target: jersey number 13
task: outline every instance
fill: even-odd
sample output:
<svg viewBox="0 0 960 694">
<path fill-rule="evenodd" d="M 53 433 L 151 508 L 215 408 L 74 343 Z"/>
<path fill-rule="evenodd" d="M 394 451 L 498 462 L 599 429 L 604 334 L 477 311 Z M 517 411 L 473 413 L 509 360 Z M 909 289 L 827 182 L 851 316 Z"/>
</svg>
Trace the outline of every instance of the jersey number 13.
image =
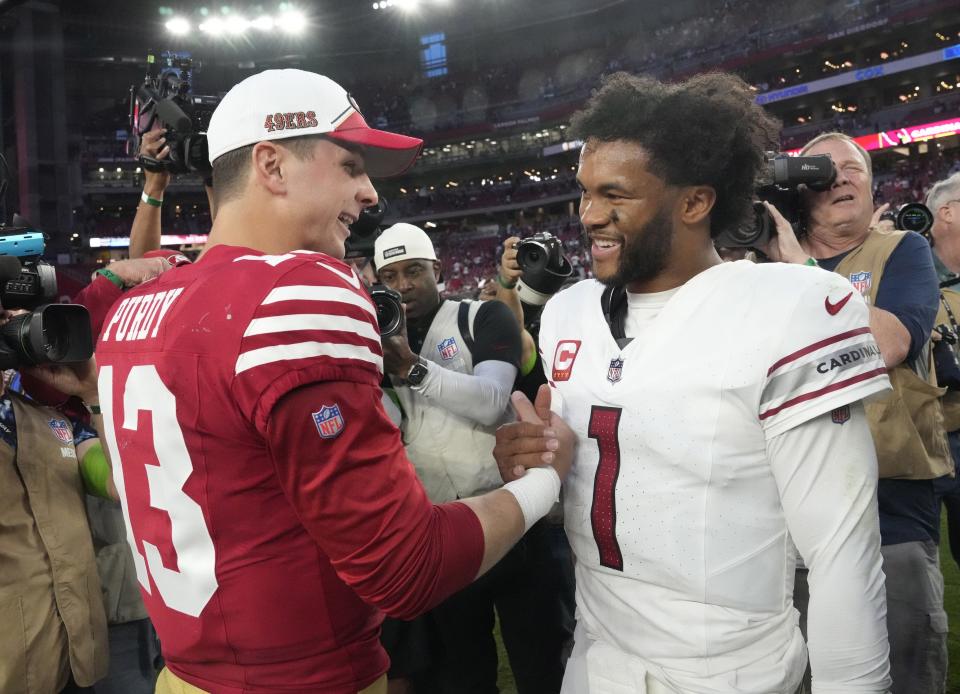
<svg viewBox="0 0 960 694">
<path fill-rule="evenodd" d="M 98 386 L 104 418 L 104 432 L 112 461 L 115 485 L 121 499 L 127 533 L 139 582 L 147 593 L 152 593 L 150 577 L 168 608 L 194 617 L 198 617 L 217 589 L 214 546 L 200 506 L 184 492 L 184 485 L 194 470 L 176 414 L 176 401 L 152 364 L 132 367 L 122 390 L 122 426 L 120 436 L 137 431 L 139 412 L 148 412 L 151 418 L 153 435 L 152 444 L 158 465 L 145 465 L 150 506 L 168 513 L 171 533 L 170 541 L 176 553 L 179 571 L 164 566 L 158 546 L 143 540 L 139 542 L 132 526 L 121 457 L 114 417 L 116 412 L 113 401 L 113 366 L 103 366 L 99 371 Z M 138 544 L 143 545 L 144 553 L 139 552 Z"/>
</svg>

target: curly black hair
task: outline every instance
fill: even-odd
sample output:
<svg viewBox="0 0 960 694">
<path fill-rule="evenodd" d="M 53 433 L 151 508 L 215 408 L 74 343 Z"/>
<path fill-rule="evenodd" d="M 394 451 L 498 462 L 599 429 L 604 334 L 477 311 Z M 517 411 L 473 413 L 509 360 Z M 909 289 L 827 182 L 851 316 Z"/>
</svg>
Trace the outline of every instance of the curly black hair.
<svg viewBox="0 0 960 694">
<path fill-rule="evenodd" d="M 763 164 L 765 151 L 777 149 L 780 123 L 754 102 L 754 95 L 747 83 L 731 73 L 712 72 L 698 75 L 677 84 L 666 84 L 651 77 L 620 72 L 607 76 L 582 110 L 573 115 L 570 132 L 580 139 L 606 142 L 625 140 L 639 144 L 649 155 L 649 171 L 672 186 L 703 185 L 714 188 L 717 196 L 711 215 L 711 236 L 740 224 L 749 212 L 756 180 Z"/>
</svg>

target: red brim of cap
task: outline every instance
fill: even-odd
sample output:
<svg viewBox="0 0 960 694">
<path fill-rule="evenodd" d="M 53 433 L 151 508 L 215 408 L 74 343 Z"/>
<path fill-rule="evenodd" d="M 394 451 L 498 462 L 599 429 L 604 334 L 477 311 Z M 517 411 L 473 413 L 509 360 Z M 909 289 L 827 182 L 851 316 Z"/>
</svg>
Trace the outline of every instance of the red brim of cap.
<svg viewBox="0 0 960 694">
<path fill-rule="evenodd" d="M 325 134 L 328 138 L 362 146 L 364 150 L 365 167 L 369 176 L 376 178 L 396 176 L 406 171 L 413 165 L 423 146 L 423 140 L 418 138 L 365 127 L 354 127 L 334 130 Z"/>
</svg>

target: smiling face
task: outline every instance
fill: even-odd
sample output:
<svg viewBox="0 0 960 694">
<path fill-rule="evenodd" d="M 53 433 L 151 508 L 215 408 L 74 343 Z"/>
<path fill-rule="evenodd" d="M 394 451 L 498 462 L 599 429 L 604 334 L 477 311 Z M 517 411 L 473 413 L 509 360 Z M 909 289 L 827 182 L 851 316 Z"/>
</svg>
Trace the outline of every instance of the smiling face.
<svg viewBox="0 0 960 694">
<path fill-rule="evenodd" d="M 837 171 L 837 178 L 829 190 L 822 192 L 805 190 L 803 195 L 808 213 L 808 229 L 811 235 L 824 234 L 832 236 L 849 237 L 866 236 L 873 213 L 872 175 L 863 156 L 853 144 L 839 139 L 826 139 L 814 145 L 803 155 L 830 154 Z"/>
<path fill-rule="evenodd" d="M 629 141 L 620 140 L 611 142 L 589 141 L 582 149 L 577 178 L 581 190 L 580 217 L 585 232 L 590 240 L 594 276 L 607 285 L 623 285 L 648 281 L 662 272 L 667 265 L 672 249 L 674 232 L 670 212 L 672 204 L 671 188 L 647 169 L 648 155 L 640 145 Z"/>
<path fill-rule="evenodd" d="M 298 231 L 298 249 L 320 251 L 337 258 L 344 258 L 344 241 L 350 234 L 349 225 L 357 220 L 362 209 L 377 203 L 378 196 L 364 168 L 364 157 L 361 151 L 348 149 L 325 139 L 319 138 L 310 157 L 285 157 L 285 164 L 289 178 L 286 209 L 292 220 L 292 227 Z"/>
</svg>

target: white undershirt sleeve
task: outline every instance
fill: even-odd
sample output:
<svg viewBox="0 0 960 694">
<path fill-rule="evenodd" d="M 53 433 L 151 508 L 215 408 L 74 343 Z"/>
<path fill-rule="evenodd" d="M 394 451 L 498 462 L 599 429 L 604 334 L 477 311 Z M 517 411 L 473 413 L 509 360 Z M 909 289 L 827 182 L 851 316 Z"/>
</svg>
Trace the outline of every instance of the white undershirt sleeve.
<svg viewBox="0 0 960 694">
<path fill-rule="evenodd" d="M 890 687 L 885 592 L 876 497 L 877 471 L 875 449 L 862 404 L 857 402 L 849 406 L 849 419 L 841 424 L 835 423 L 828 412 L 768 439 L 767 450 L 791 536 L 809 570 L 808 644 L 814 694 L 884 693 Z"/>
<path fill-rule="evenodd" d="M 517 368 L 509 363 L 496 360 L 485 360 L 476 365 L 472 375 L 445 369 L 435 363 L 429 364 L 427 376 L 419 387 L 413 389 L 428 399 L 458 415 L 483 425 L 493 425 L 503 417 L 509 403 L 510 394 L 517 374 Z"/>
</svg>

